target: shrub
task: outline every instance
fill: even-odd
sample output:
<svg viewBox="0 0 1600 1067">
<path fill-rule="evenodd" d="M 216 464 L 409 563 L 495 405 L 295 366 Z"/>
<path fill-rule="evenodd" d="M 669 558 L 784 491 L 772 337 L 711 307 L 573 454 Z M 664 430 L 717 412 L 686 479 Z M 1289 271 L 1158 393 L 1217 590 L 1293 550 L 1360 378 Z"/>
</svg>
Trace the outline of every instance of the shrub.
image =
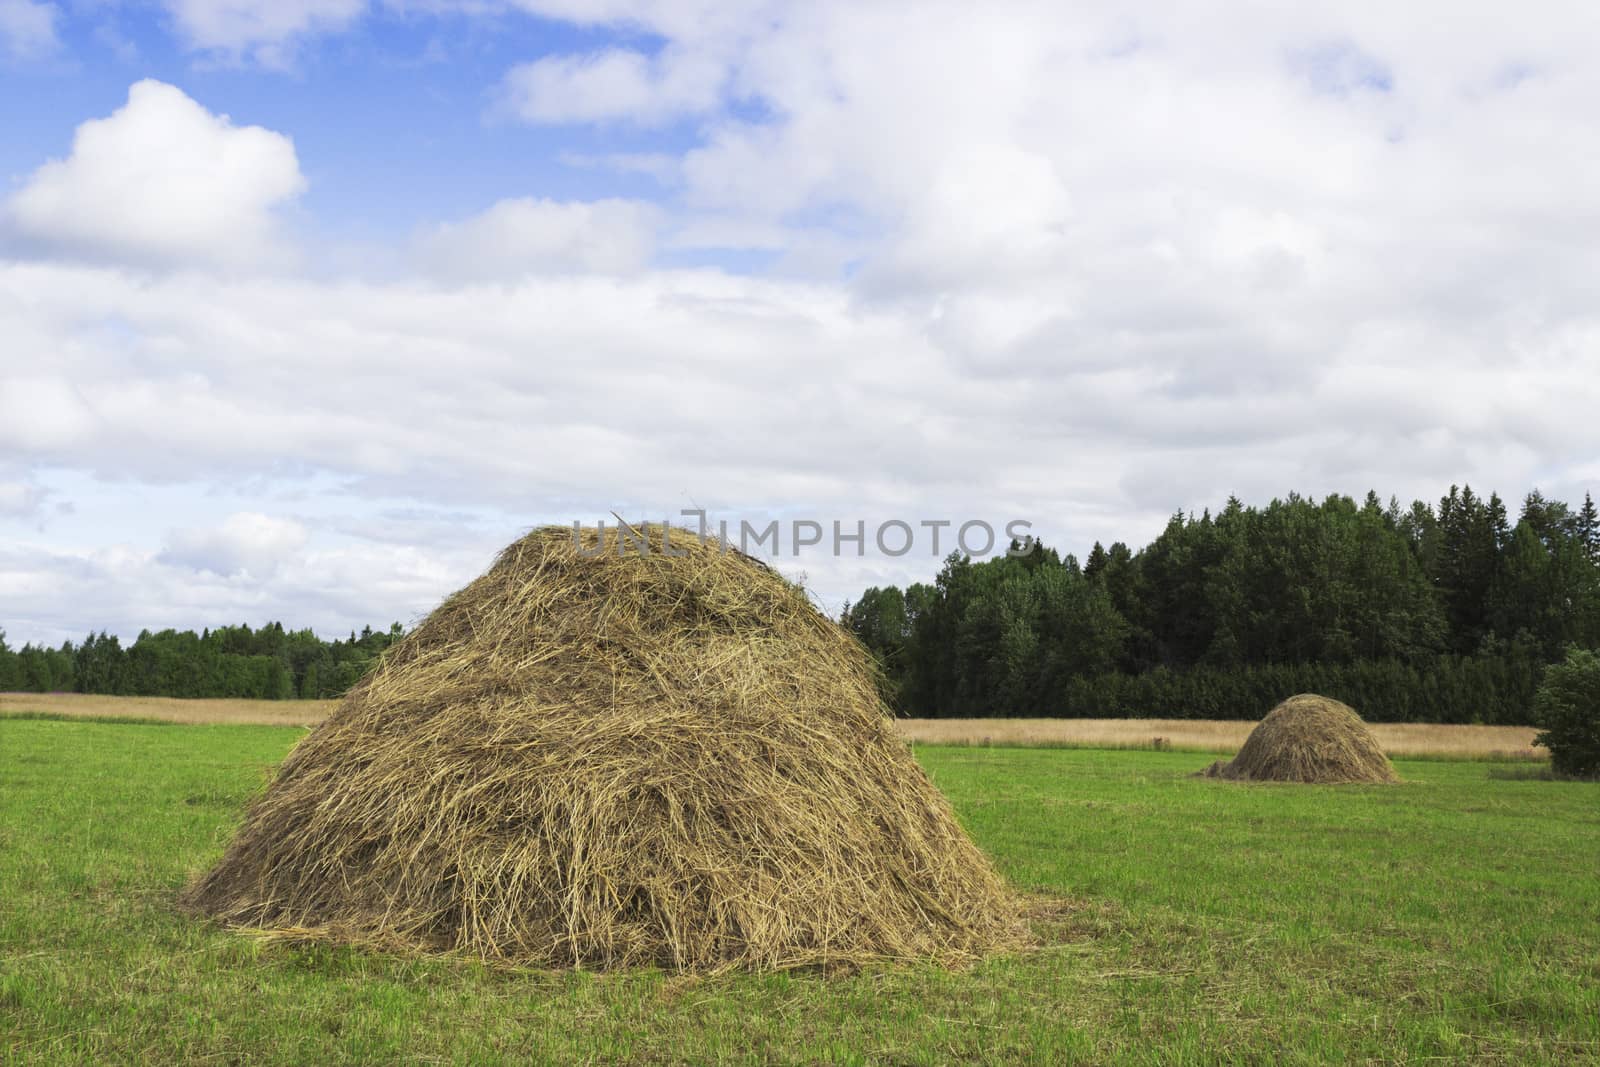
<svg viewBox="0 0 1600 1067">
<path fill-rule="evenodd" d="M 1535 722 L 1544 729 L 1536 738 L 1536 743 L 1550 748 L 1553 768 L 1559 774 L 1580 777 L 1600 778 L 1600 652 L 1571 647 L 1562 662 L 1548 667 L 1534 699 Z"/>
</svg>

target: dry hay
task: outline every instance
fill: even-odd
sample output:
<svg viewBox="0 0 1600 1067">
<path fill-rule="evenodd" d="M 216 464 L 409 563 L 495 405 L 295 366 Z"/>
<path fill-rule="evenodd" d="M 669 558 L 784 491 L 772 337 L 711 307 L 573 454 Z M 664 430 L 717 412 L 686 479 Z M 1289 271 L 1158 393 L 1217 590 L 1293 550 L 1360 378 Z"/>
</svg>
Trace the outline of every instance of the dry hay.
<svg viewBox="0 0 1600 1067">
<path fill-rule="evenodd" d="M 604 967 L 647 964 L 696 971 L 858 963 L 881 958 L 922 958 L 954 963 L 1024 942 L 1020 903 L 966 834 L 896 732 L 876 689 L 871 659 L 855 639 L 816 610 L 803 592 L 763 564 L 685 531 L 654 526 L 650 554 L 616 552 L 616 532 L 584 531 L 581 553 L 569 528 L 541 528 L 505 549 L 488 572 L 444 602 L 351 691 L 333 715 L 297 744 L 216 867 L 185 891 L 186 907 L 228 923 L 280 936 L 450 952 L 542 965 Z"/>
<path fill-rule="evenodd" d="M 1240 780 L 1328 784 L 1397 782 L 1392 766 L 1369 728 L 1354 710 L 1339 701 L 1310 693 L 1289 697 L 1270 712 L 1251 733 L 1232 761 L 1218 761 L 1202 773 L 1206 776 Z"/>
</svg>

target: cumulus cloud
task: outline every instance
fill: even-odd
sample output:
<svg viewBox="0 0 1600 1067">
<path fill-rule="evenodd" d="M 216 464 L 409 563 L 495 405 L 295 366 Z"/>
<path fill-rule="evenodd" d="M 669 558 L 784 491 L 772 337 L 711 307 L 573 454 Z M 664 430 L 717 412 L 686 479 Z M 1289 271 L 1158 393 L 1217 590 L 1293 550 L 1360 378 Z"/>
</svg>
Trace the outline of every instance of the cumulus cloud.
<svg viewBox="0 0 1600 1067">
<path fill-rule="evenodd" d="M 306 543 L 308 531 L 297 521 L 250 512 L 232 514 L 216 527 L 176 530 L 171 533 L 158 559 L 162 563 L 207 571 L 219 576 L 248 574 L 258 577 L 270 576 L 293 558 Z"/>
<path fill-rule="evenodd" d="M 465 279 L 512 278 L 531 273 L 628 273 L 642 268 L 651 256 L 660 219 L 657 207 L 643 202 L 612 199 L 587 202 L 561 202 L 544 199 L 522 198 L 500 201 L 481 214 L 459 222 L 436 224 L 418 237 L 421 261 L 432 271 L 447 277 Z"/>
<path fill-rule="evenodd" d="M 54 4 L 40 0 L 0 0 L 0 56 L 8 56 L 13 59 L 30 59 L 52 52 L 57 47 L 56 26 L 58 10 Z"/>
<path fill-rule="evenodd" d="M 1481 257 L 1564 217 L 1591 227 L 1596 130 L 1584 102 L 1600 85 L 1586 56 L 1600 41 L 1600 18 L 1565 3 L 1536 4 L 1520 18 L 1478 16 L 1446 41 L 1431 31 L 1435 6 L 1346 5 L 1336 10 L 1199 14 L 1184 4 L 1061 8 L 1044 4 L 894 6 L 833 3 L 742 11 L 698 24 L 695 3 L 612 3 L 590 18 L 643 27 L 665 41 L 658 53 L 702 71 L 700 83 L 724 86 L 703 120 L 704 139 L 677 168 L 690 209 L 742 221 L 752 235 L 787 226 L 792 240 L 817 246 L 820 232 L 842 237 L 837 259 L 816 269 L 850 270 L 883 295 L 1033 284 L 1069 303 L 1086 291 L 1144 276 L 1188 289 L 1241 285 L 1241 293 L 1360 285 L 1388 244 L 1400 245 L 1419 275 L 1455 259 L 1475 228 Z M 551 79 L 547 107 L 524 112 L 534 120 L 605 115 L 651 121 L 662 104 L 647 92 L 559 91 L 556 75 L 589 70 L 590 56 L 540 59 Z M 1271 232 L 1240 254 L 1241 219 L 1273 219 Z M 584 18 L 564 4 L 529 2 L 543 13 Z M 637 59 L 615 65 L 620 73 L 646 69 Z M 737 100 L 760 102 L 754 121 Z M 1540 194 L 1536 174 L 1560 186 Z M 1319 261 L 1306 249 L 1341 250 Z"/>
<path fill-rule="evenodd" d="M 95 260 L 189 266 L 237 266 L 281 262 L 287 255 L 274 210 L 299 195 L 305 187 L 292 141 L 283 135 L 257 126 L 235 126 L 226 115 L 214 115 L 174 86 L 146 79 L 131 86 L 126 104 L 106 118 L 89 120 L 78 127 L 69 157 L 43 164 L 5 204 L 4 220 L 13 238 L 50 253 Z"/>
</svg>

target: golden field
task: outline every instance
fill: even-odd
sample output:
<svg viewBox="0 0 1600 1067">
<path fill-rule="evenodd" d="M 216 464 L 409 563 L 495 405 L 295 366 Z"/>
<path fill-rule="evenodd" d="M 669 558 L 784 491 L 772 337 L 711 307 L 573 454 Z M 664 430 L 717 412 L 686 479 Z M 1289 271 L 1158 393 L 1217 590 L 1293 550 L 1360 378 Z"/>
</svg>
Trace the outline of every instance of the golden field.
<svg viewBox="0 0 1600 1067">
<path fill-rule="evenodd" d="M 988 719 L 901 719 L 896 722 L 907 739 L 919 744 L 1043 747 L 1171 748 L 1183 750 L 1227 752 L 1237 750 L 1256 723 L 1252 721 L 1161 719 L 1050 719 L 996 718 Z M 338 701 L 277 701 L 104 696 L 84 694 L 0 693 L 0 714 L 34 712 L 82 717 L 140 718 L 191 724 L 239 724 L 310 726 L 324 719 L 337 705 Z M 1548 751 L 1533 745 L 1534 727 L 1372 723 L 1372 729 L 1390 757 L 1433 757 L 1527 759 L 1547 759 Z"/>
<path fill-rule="evenodd" d="M 907 719 L 898 721 L 904 734 L 912 741 L 925 744 L 977 745 L 1040 747 L 1170 748 L 1182 750 L 1226 752 L 1237 751 L 1255 725 L 1256 721 L 1157 719 Z M 1532 743 L 1537 730 L 1532 727 L 1397 723 L 1370 723 L 1371 728 L 1388 756 L 1526 759 L 1548 759 L 1548 751 Z"/>
<path fill-rule="evenodd" d="M 149 719 L 188 724 L 238 724 L 288 726 L 311 726 L 327 717 L 337 705 L 337 700 L 303 700 L 281 701 L 238 699 L 184 699 L 157 697 L 130 697 L 67 693 L 0 693 L 0 714 L 35 712 L 90 718 L 126 718 Z"/>
</svg>

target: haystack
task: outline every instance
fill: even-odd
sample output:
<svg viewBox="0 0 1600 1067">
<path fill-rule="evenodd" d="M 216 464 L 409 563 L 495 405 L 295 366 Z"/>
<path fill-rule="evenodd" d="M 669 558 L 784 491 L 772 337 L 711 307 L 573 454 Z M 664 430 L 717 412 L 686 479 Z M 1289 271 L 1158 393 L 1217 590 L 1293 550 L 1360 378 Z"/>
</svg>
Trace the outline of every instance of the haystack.
<svg viewBox="0 0 1600 1067">
<path fill-rule="evenodd" d="M 616 531 L 540 529 L 505 549 L 489 571 L 444 602 L 351 691 L 334 713 L 295 747 L 218 864 L 185 892 L 187 907 L 230 924 L 284 936 L 473 955 L 541 965 L 603 967 L 649 964 L 699 971 L 917 958 L 956 962 L 1022 943 L 1018 904 L 891 726 L 867 652 L 798 589 L 762 563 L 682 530 L 651 526 L 649 554 L 617 551 Z"/>
<path fill-rule="evenodd" d="M 1289 697 L 1270 712 L 1251 733 L 1232 761 L 1218 761 L 1204 772 L 1205 776 L 1244 780 L 1327 784 L 1350 783 L 1384 783 L 1398 781 L 1391 765 L 1369 728 L 1352 708 L 1336 700 L 1308 693 Z"/>
</svg>

